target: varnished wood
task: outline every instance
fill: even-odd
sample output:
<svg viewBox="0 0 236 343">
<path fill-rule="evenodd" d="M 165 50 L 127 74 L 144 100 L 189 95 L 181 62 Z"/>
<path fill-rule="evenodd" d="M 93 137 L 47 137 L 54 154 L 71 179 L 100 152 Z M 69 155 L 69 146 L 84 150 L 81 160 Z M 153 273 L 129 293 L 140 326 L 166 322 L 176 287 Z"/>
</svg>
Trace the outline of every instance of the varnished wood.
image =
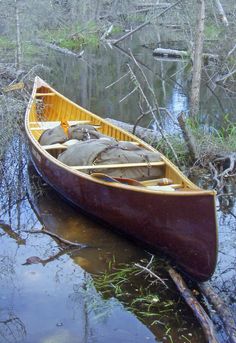
<svg viewBox="0 0 236 343">
<path fill-rule="evenodd" d="M 154 162 L 146 163 L 147 162 L 141 163 L 133 163 L 115 164 L 102 164 L 98 165 L 80 166 L 71 166 L 69 167 L 75 170 L 81 170 L 79 171 L 88 170 L 104 169 L 123 168 L 142 167 L 146 167 L 163 166 L 165 165 L 165 162 L 159 161 L 158 162 Z"/>
<path fill-rule="evenodd" d="M 65 149 L 64 144 L 40 146 L 39 139 L 43 130 L 31 123 L 43 120 L 47 122 L 58 121 L 90 121 L 93 126 L 99 126 L 99 132 L 120 141 L 130 142 L 138 145 L 147 151 L 158 152 L 154 148 L 132 134 L 119 128 L 69 100 L 51 87 L 41 79 L 36 77 L 33 92 L 26 112 L 25 125 L 32 160 L 40 175 L 65 198 L 76 206 L 91 214 L 100 220 L 104 220 L 108 225 L 152 247 L 168 253 L 186 272 L 199 281 L 207 280 L 213 274 L 217 259 L 217 229 L 215 205 L 215 192 L 211 190 L 204 190 L 195 185 L 170 161 L 160 153 L 161 161 L 141 164 L 137 163 L 96 165 L 71 167 L 61 162 L 57 159 L 60 150 Z M 174 191 L 167 191 L 164 186 L 157 189 L 151 189 L 114 182 L 109 184 L 103 180 L 96 179 L 87 173 L 90 170 L 106 169 L 108 174 L 109 168 L 134 168 L 139 166 L 143 168 L 151 166 L 153 171 L 157 170 L 157 174 L 149 184 L 151 186 L 158 176 L 161 168 L 161 177 L 170 179 L 174 182 L 170 186 Z M 40 94 L 40 101 L 35 102 L 36 94 Z M 55 96 L 44 95 L 52 92 Z"/>
<path fill-rule="evenodd" d="M 43 96 L 55 96 L 55 93 L 36 93 L 35 95 L 36 97 Z"/>
<path fill-rule="evenodd" d="M 54 144 L 41 146 L 46 150 L 61 149 L 67 149 L 68 147 L 68 146 L 58 143 L 56 143 Z"/>
</svg>

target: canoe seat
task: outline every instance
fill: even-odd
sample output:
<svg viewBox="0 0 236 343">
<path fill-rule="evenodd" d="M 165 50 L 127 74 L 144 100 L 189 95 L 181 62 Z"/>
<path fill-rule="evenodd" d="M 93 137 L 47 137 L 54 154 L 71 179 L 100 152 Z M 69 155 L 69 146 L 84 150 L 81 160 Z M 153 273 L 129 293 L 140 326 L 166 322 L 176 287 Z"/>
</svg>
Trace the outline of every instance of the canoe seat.
<svg viewBox="0 0 236 343">
<path fill-rule="evenodd" d="M 46 145 L 42 146 L 42 148 L 44 148 L 46 150 L 61 149 L 67 149 L 68 146 L 58 143 L 54 143 L 56 144 Z"/>
<path fill-rule="evenodd" d="M 36 97 L 47 96 L 55 96 L 56 94 L 52 92 L 48 93 L 50 92 L 46 93 L 36 93 L 35 95 Z"/>
</svg>

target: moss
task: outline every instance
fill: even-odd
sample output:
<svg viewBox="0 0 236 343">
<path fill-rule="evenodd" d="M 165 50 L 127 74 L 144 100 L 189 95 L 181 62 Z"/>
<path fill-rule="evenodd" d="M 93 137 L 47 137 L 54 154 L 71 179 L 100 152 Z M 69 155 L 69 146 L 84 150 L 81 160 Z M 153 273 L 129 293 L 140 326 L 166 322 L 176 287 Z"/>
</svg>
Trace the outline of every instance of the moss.
<svg viewBox="0 0 236 343">
<path fill-rule="evenodd" d="M 23 48 L 24 56 L 28 57 L 32 57 L 38 54 L 38 48 L 34 45 L 30 43 L 26 42 L 25 44 L 24 42 Z"/>
<path fill-rule="evenodd" d="M 114 25 L 112 29 L 111 35 L 112 34 L 117 34 L 123 32 L 123 28 L 122 27 L 118 25 Z"/>
<path fill-rule="evenodd" d="M 43 33 L 43 39 L 51 43 L 54 43 L 58 45 L 63 48 L 66 48 L 72 50 L 79 50 L 82 46 L 86 45 L 95 46 L 99 44 L 99 31 L 97 26 L 92 22 L 86 23 L 86 27 L 81 28 L 80 24 L 77 24 L 72 34 L 71 29 L 66 29 L 48 30 Z"/>
<path fill-rule="evenodd" d="M 6 37 L 2 36 L 1 38 L 0 36 L 0 49 L 14 49 L 16 45 L 15 42 L 13 42 Z"/>
<path fill-rule="evenodd" d="M 215 40 L 213 39 L 217 39 L 222 31 L 222 28 L 219 27 L 213 24 L 207 24 L 204 29 L 205 38 Z"/>
</svg>

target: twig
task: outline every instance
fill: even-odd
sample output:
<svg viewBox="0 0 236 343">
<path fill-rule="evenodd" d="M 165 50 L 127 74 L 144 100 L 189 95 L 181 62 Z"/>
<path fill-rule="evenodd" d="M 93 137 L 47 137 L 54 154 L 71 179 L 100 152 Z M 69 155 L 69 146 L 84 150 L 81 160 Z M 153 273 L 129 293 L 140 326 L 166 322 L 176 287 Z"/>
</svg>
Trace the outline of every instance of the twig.
<svg viewBox="0 0 236 343">
<path fill-rule="evenodd" d="M 24 232 L 34 234 L 43 233 L 55 238 L 61 242 L 68 245 L 73 246 L 79 247 L 81 248 L 85 247 L 85 245 L 78 243 L 74 242 L 64 239 L 58 235 L 49 231 L 44 228 L 40 229 L 42 230 L 26 230 L 22 232 Z"/>
<path fill-rule="evenodd" d="M 146 267 L 139 264 L 140 263 L 135 263 L 135 266 L 141 269 L 149 274 L 158 280 L 167 288 L 168 288 L 168 287 L 164 281 L 156 274 Z M 150 265 L 150 264 L 151 263 L 147 264 Z"/>
<path fill-rule="evenodd" d="M 179 160 L 175 151 L 168 139 L 164 131 L 158 121 L 153 110 L 153 108 L 150 103 L 141 86 L 135 74 L 129 64 L 128 63 L 128 67 L 131 75 L 131 79 L 138 88 L 140 93 L 140 94 L 144 100 L 150 112 L 157 127 L 160 132 L 162 137 L 165 141 L 171 150 L 178 166 L 180 165 Z M 147 82 L 148 87 L 150 91 L 154 98 L 155 100 L 155 94 L 154 96 L 153 91 L 149 84 L 145 74 L 144 73 L 139 65 L 135 59 L 133 55 L 132 56 L 133 60 L 136 61 L 135 63 L 139 68 L 144 78 L 145 82 Z M 157 101 L 154 100 L 155 102 L 157 112 L 160 113 L 158 109 L 157 111 L 158 107 L 159 109 Z"/>
<path fill-rule="evenodd" d="M 104 88 L 107 89 L 113 86 L 124 78 L 129 75 L 130 72 L 127 72 L 127 73 L 120 77 L 120 78 L 109 85 Z"/>
</svg>

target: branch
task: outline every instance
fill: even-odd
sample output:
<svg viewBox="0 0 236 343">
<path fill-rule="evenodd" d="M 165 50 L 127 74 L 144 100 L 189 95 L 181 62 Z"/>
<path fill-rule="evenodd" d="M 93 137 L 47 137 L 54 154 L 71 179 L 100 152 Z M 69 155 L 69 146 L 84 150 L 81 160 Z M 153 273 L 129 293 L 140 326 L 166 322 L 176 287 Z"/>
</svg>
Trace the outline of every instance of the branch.
<svg viewBox="0 0 236 343">
<path fill-rule="evenodd" d="M 215 4 L 219 13 L 221 22 L 226 26 L 230 25 L 229 24 L 223 8 L 221 4 L 220 0 L 215 0 Z"/>
<path fill-rule="evenodd" d="M 186 302 L 192 310 L 196 316 L 202 327 L 206 337 L 208 343 L 218 343 L 218 341 L 215 335 L 213 324 L 211 320 L 203 308 L 197 300 L 193 295 L 191 291 L 187 286 L 185 282 L 179 273 L 177 273 L 173 268 L 169 268 L 169 273 L 172 279 L 176 285 L 182 296 Z"/>
<path fill-rule="evenodd" d="M 209 284 L 209 283 L 204 282 L 206 283 L 199 283 L 198 285 L 202 292 L 207 298 L 213 306 L 219 315 L 224 325 L 226 331 L 230 339 L 230 343 L 236 343 L 236 323 L 231 312 L 220 297 L 217 295 Z"/>
<path fill-rule="evenodd" d="M 23 231 L 27 233 L 36 234 L 41 233 L 46 234 L 52 237 L 57 239 L 58 240 L 62 243 L 72 246 L 81 247 L 79 248 L 84 248 L 85 246 L 85 245 L 78 243 L 74 242 L 64 239 L 58 235 L 49 231 L 44 228 L 40 229 L 42 230 L 32 230 L 34 231 L 27 230 Z"/>
<path fill-rule="evenodd" d="M 134 29 L 118 39 L 114 41 L 113 40 L 113 45 L 115 45 L 119 43 L 130 36 L 134 33 L 143 28 L 151 23 L 151 20 L 148 20 Z M 156 16 L 156 18 L 160 17 L 172 8 L 180 3 L 183 0 L 180 0 L 168 7 Z"/>
</svg>

